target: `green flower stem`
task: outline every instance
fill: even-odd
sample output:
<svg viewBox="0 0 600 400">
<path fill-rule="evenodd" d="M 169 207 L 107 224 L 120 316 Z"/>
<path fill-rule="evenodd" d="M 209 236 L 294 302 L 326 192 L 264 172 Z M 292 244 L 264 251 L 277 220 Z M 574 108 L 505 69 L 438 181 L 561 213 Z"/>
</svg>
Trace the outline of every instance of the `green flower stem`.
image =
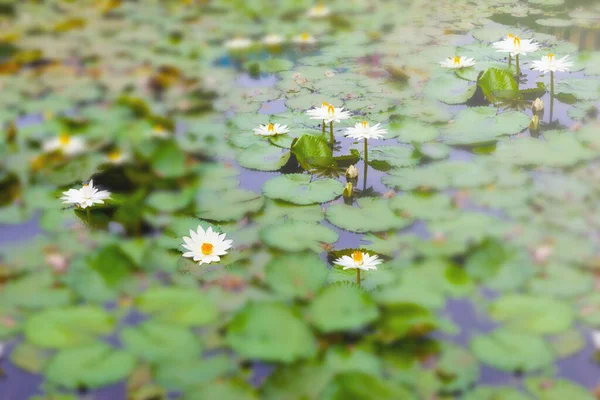
<svg viewBox="0 0 600 400">
<path fill-rule="evenodd" d="M 520 75 L 520 69 L 519 54 L 517 54 L 516 57 L 516 70 L 517 80 L 519 79 Z"/>
<path fill-rule="evenodd" d="M 333 124 L 333 121 L 331 121 L 330 124 L 330 138 L 331 144 L 333 147 L 334 141 Z"/>
<path fill-rule="evenodd" d="M 360 268 L 356 268 L 357 274 L 357 284 L 359 287 L 361 283 Z"/>
<path fill-rule="evenodd" d="M 325 120 L 322 120 L 322 134 L 324 137 L 325 133 Z"/>
<path fill-rule="evenodd" d="M 363 190 L 367 191 L 366 190 L 367 178 L 368 158 L 368 145 L 366 137 L 364 140 L 364 163 L 363 182 Z"/>
<path fill-rule="evenodd" d="M 512 57 L 510 53 L 508 55 L 508 65 L 509 67 L 512 66 Z"/>
<path fill-rule="evenodd" d="M 552 123 L 553 112 L 554 94 L 554 72 L 552 71 L 550 71 L 550 123 Z"/>
</svg>

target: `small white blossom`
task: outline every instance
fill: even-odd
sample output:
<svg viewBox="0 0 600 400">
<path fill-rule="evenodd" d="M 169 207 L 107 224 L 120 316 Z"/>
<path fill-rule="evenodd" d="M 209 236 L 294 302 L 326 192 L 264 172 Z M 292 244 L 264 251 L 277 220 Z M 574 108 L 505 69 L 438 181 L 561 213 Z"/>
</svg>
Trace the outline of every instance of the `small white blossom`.
<svg viewBox="0 0 600 400">
<path fill-rule="evenodd" d="M 75 204 L 79 207 L 84 209 L 92 206 L 95 204 L 103 204 L 105 200 L 110 198 L 110 192 L 104 190 L 100 190 L 93 186 L 93 180 L 90 180 L 89 184 L 84 184 L 81 189 L 70 189 L 62 194 L 61 200 L 64 200 L 62 204 Z"/>
<path fill-rule="evenodd" d="M 183 238 L 184 242 L 181 246 L 189 251 L 183 253 L 182 257 L 191 258 L 199 264 L 207 264 L 220 261 L 220 256 L 227 255 L 227 250 L 232 247 L 232 240 L 225 240 L 226 234 L 220 234 L 212 230 L 210 226 L 206 231 L 200 226 L 198 226 L 197 231 L 190 230 L 190 237 L 184 236 Z"/>
</svg>

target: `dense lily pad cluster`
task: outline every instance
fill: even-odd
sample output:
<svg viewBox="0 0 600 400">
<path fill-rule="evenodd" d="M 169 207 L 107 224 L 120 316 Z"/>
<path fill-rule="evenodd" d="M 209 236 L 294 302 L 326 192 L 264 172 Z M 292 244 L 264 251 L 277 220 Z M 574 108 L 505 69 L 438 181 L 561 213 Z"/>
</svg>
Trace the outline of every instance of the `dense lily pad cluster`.
<svg viewBox="0 0 600 400">
<path fill-rule="evenodd" d="M 595 291 L 600 263 L 599 213 L 600 141 L 597 110 L 600 93 L 599 51 L 583 39 L 585 30 L 597 28 L 598 5 L 573 0 L 478 2 L 439 1 L 431 8 L 416 2 L 332 2 L 319 6 L 310 1 L 195 1 L 5 1 L 0 5 L 0 222 L 10 238 L 3 244 L 0 265 L 0 367 L 7 377 L 0 381 L 0 393 L 73 400 L 86 390 L 104 389 L 110 398 L 263 399 L 590 399 L 599 369 L 591 349 L 593 329 L 600 329 L 600 297 Z M 510 33 L 544 48 L 518 57 L 521 66 L 536 67 L 550 54 L 570 54 L 571 75 L 557 71 L 553 97 L 539 75 L 524 67 L 521 76 L 492 45 Z M 388 131 L 365 151 L 358 135 L 382 126 Z M 463 68 L 441 69 L 439 56 L 454 54 Z M 345 120 L 330 120 L 329 105 L 349 112 Z M 42 377 L 42 385 L 24 381 L 17 368 Z M 39 227 L 39 235 L 16 241 L 25 228 Z M 356 263 L 368 270 L 357 285 Z M 552 98 L 554 116 L 544 116 Z"/>
</svg>

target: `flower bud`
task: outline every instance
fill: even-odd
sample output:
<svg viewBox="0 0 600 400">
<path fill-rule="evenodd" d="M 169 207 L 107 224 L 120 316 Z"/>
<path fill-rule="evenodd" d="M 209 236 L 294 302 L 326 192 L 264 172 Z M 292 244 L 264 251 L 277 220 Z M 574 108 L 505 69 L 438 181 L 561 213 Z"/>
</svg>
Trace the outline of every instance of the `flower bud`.
<svg viewBox="0 0 600 400">
<path fill-rule="evenodd" d="M 536 98 L 536 99 L 532 104 L 532 111 L 535 112 L 539 112 L 543 111 L 544 107 L 544 102 L 540 98 Z"/>
<path fill-rule="evenodd" d="M 353 184 L 350 182 L 349 182 L 345 185 L 344 189 L 343 194 L 344 197 L 352 197 L 353 195 Z"/>
<path fill-rule="evenodd" d="M 356 179 L 358 176 L 358 170 L 354 165 L 350 165 L 347 169 L 345 175 L 347 179 Z"/>
<path fill-rule="evenodd" d="M 534 132 L 539 130 L 539 117 L 536 115 L 534 115 L 531 120 L 529 126 L 530 131 L 534 131 Z"/>
</svg>

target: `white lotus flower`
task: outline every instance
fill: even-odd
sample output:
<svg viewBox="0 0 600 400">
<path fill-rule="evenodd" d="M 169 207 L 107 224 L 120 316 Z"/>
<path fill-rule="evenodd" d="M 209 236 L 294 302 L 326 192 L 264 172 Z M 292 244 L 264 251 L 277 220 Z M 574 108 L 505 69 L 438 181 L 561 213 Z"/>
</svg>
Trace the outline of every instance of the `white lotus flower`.
<svg viewBox="0 0 600 400">
<path fill-rule="evenodd" d="M 289 129 L 287 125 L 281 125 L 278 123 L 274 124 L 270 123 L 267 125 L 260 125 L 259 128 L 255 128 L 254 131 L 256 135 L 267 136 L 273 136 L 288 133 Z"/>
<path fill-rule="evenodd" d="M 42 146 L 44 152 L 61 151 L 65 155 L 70 156 L 74 156 L 80 154 L 84 152 L 86 148 L 85 141 L 80 137 L 76 136 L 72 136 L 63 133 L 56 137 L 51 139 L 44 142 Z"/>
<path fill-rule="evenodd" d="M 164 127 L 160 125 L 157 125 L 153 127 L 153 128 L 150 132 L 151 136 L 163 139 L 168 138 L 170 135 L 169 131 L 167 131 Z"/>
<path fill-rule="evenodd" d="M 80 208 L 84 209 L 92 206 L 95 204 L 103 204 L 105 200 L 110 198 L 110 192 L 104 190 L 100 190 L 93 186 L 93 180 L 90 180 L 89 184 L 84 184 L 81 189 L 70 189 L 62 194 L 61 200 L 64 200 L 62 204 L 76 204 Z"/>
<path fill-rule="evenodd" d="M 532 61 L 532 70 L 536 70 L 543 73 L 560 71 L 558 72 L 568 72 L 573 65 L 573 62 L 567 61 L 569 54 L 559 59 L 556 58 L 554 54 L 550 53 L 550 54 L 544 56 L 539 60 Z"/>
<path fill-rule="evenodd" d="M 225 42 L 224 45 L 227 48 L 231 50 L 240 50 L 249 48 L 252 44 L 253 43 L 251 39 L 242 37 L 239 37 L 232 39 Z"/>
<path fill-rule="evenodd" d="M 364 139 L 381 139 L 387 133 L 387 129 L 380 128 L 380 123 L 375 124 L 377 125 L 372 126 L 366 121 L 362 121 L 361 123 L 357 123 L 354 127 L 348 128 L 345 133 L 345 136 L 350 137 L 357 140 Z"/>
<path fill-rule="evenodd" d="M 303 33 L 301 34 L 296 36 L 292 39 L 294 43 L 303 44 L 313 44 L 317 42 L 317 39 L 311 35 L 307 33 Z"/>
<path fill-rule="evenodd" d="M 379 259 L 377 255 L 372 256 L 367 253 L 364 253 L 360 251 L 354 251 L 351 256 L 344 256 L 334 261 L 334 264 L 342 266 L 343 270 L 350 269 L 373 270 L 377 270 L 377 265 L 383 262 Z"/>
<path fill-rule="evenodd" d="M 539 44 L 534 42 L 530 39 L 521 39 L 517 36 L 510 34 L 506 38 L 500 41 L 496 42 L 492 44 L 497 52 L 504 52 L 508 53 L 512 56 L 521 55 L 519 54 L 525 55 L 529 53 L 537 51 L 539 48 Z"/>
<path fill-rule="evenodd" d="M 357 167 L 356 169 L 355 165 L 350 165 L 347 169 L 345 173 L 346 178 L 350 179 L 354 179 L 357 178 L 359 173 Z"/>
<path fill-rule="evenodd" d="M 475 59 L 466 57 L 456 56 L 452 58 L 445 58 L 447 59 L 441 62 L 440 61 L 440 65 L 445 68 L 457 69 L 469 67 L 476 65 Z"/>
<path fill-rule="evenodd" d="M 119 165 L 129 160 L 129 155 L 120 151 L 120 150 L 116 149 L 109 152 L 106 157 L 107 161 L 112 164 Z"/>
<path fill-rule="evenodd" d="M 311 8 L 307 11 L 307 16 L 311 18 L 324 18 L 330 15 L 331 14 L 331 10 L 327 7 L 321 4 Z"/>
<path fill-rule="evenodd" d="M 191 258 L 201 265 L 205 263 L 207 264 L 220 261 L 220 256 L 227 254 L 227 250 L 232 247 L 232 240 L 225 240 L 226 234 L 220 234 L 212 230 L 212 227 L 208 227 L 206 231 L 200 226 L 198 226 L 197 231 L 190 230 L 190 237 L 183 236 L 184 243 L 181 246 L 189 251 L 183 253 L 183 257 Z"/>
<path fill-rule="evenodd" d="M 536 98 L 536 99 L 532 104 L 532 109 L 534 112 L 538 112 L 543 111 L 544 107 L 544 102 L 540 98 Z"/>
<path fill-rule="evenodd" d="M 262 43 L 266 45 L 267 46 L 276 46 L 282 44 L 285 40 L 286 39 L 282 36 L 277 34 L 268 34 L 262 39 Z"/>
<path fill-rule="evenodd" d="M 337 108 L 331 104 L 323 102 L 321 106 L 317 108 L 309 110 L 306 113 L 312 117 L 309 119 L 324 120 L 326 124 L 332 121 L 338 123 L 343 120 L 349 119 L 351 117 L 350 112 L 344 109 L 344 107 Z"/>
</svg>

